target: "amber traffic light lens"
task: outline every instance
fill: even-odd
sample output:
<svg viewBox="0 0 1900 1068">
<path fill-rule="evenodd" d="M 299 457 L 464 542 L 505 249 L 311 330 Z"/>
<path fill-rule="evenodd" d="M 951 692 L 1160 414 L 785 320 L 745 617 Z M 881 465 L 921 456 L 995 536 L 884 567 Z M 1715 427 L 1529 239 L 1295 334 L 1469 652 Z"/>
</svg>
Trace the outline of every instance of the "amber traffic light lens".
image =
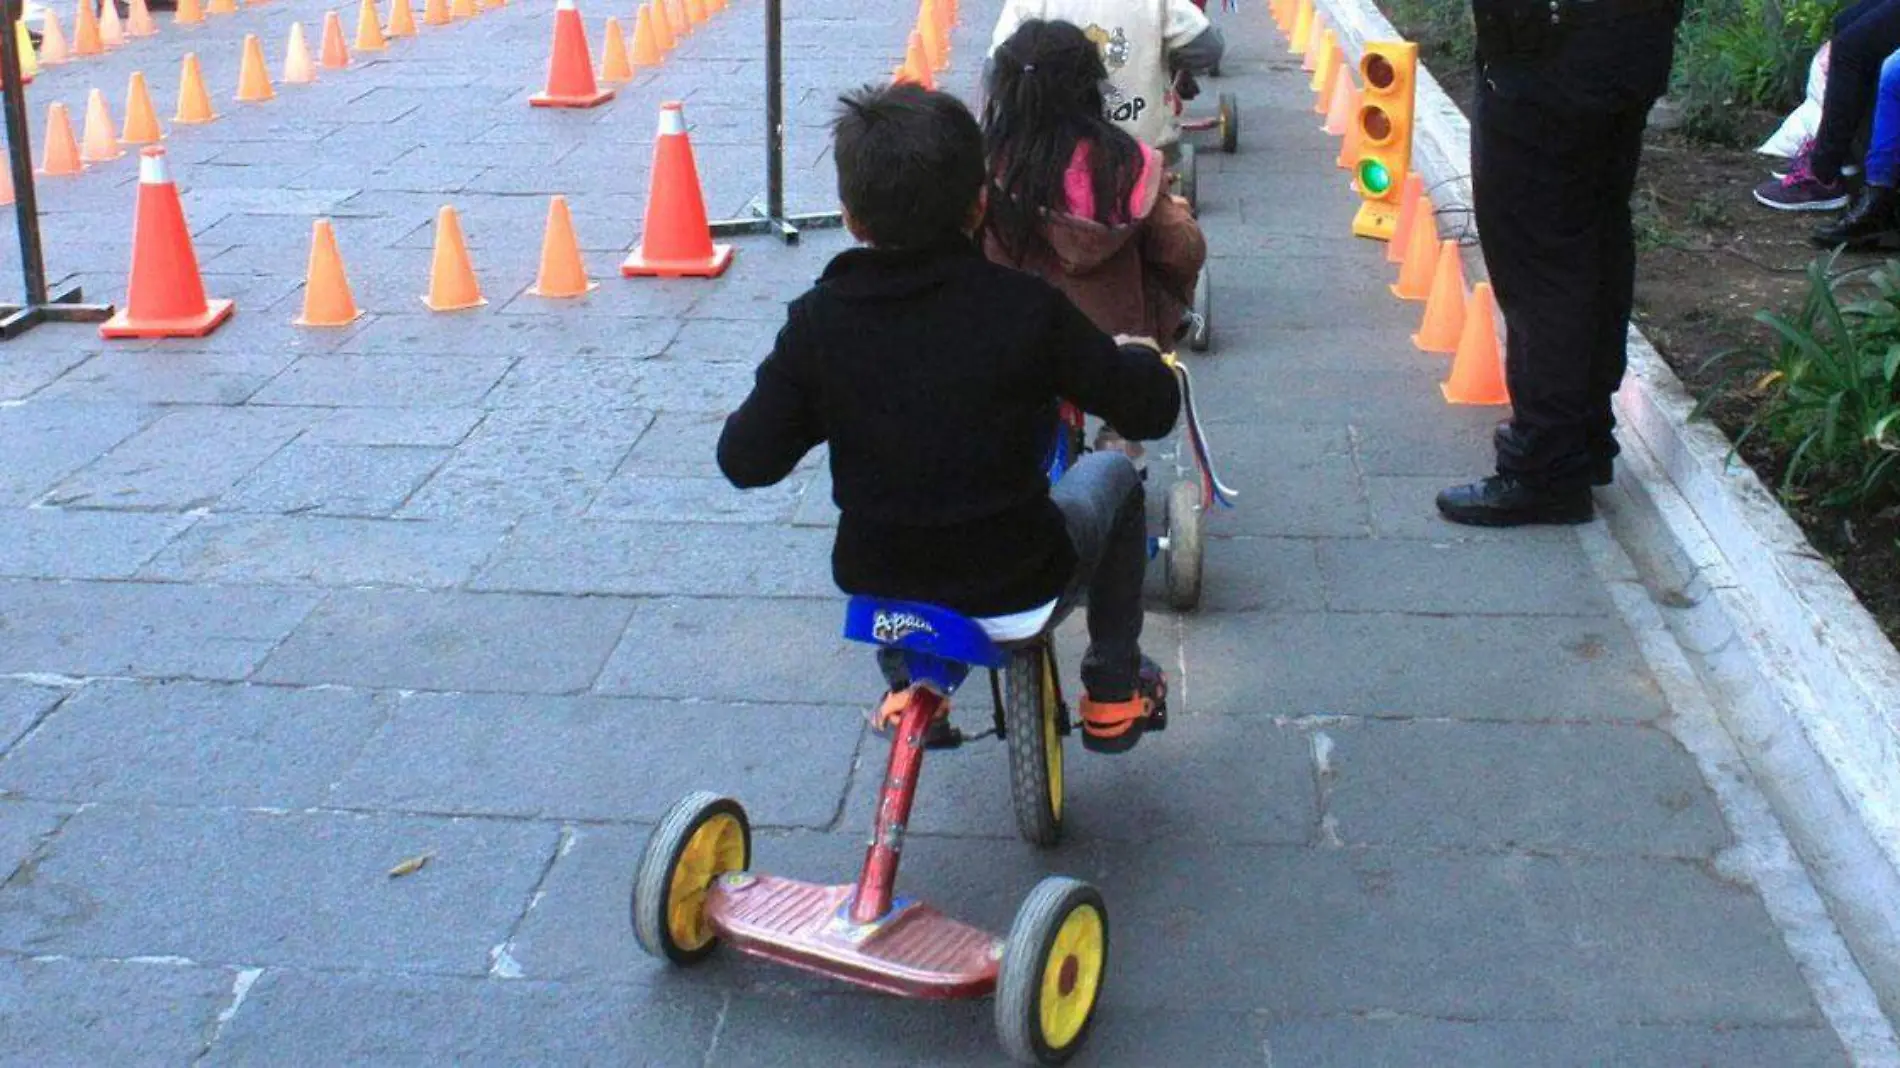
<svg viewBox="0 0 1900 1068">
<path fill-rule="evenodd" d="M 1361 132 L 1368 143 L 1383 144 L 1389 140 L 1393 132 L 1393 124 L 1390 116 L 1383 108 L 1374 105 L 1363 108 L 1359 119 Z"/>
<path fill-rule="evenodd" d="M 1397 72 L 1388 57 L 1375 53 L 1366 57 L 1363 66 L 1363 75 L 1369 89 L 1382 91 L 1391 87 L 1397 79 Z"/>
<path fill-rule="evenodd" d="M 1383 196 L 1392 189 L 1392 174 L 1383 162 L 1369 158 L 1361 161 L 1358 168 L 1358 182 L 1366 194 L 1375 197 Z"/>
</svg>

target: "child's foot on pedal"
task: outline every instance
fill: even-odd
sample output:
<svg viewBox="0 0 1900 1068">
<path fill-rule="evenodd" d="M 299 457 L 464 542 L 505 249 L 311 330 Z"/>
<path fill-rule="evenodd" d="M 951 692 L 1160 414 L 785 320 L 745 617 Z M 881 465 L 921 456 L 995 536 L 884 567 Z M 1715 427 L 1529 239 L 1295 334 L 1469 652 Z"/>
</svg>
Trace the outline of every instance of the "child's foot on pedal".
<svg viewBox="0 0 1900 1068">
<path fill-rule="evenodd" d="M 1110 753 L 1126 752 L 1138 742 L 1143 733 L 1165 729 L 1167 684 L 1165 674 L 1157 663 L 1143 656 L 1135 695 L 1124 700 L 1103 703 L 1085 695 L 1081 707 L 1084 747 L 1092 751 Z"/>
</svg>

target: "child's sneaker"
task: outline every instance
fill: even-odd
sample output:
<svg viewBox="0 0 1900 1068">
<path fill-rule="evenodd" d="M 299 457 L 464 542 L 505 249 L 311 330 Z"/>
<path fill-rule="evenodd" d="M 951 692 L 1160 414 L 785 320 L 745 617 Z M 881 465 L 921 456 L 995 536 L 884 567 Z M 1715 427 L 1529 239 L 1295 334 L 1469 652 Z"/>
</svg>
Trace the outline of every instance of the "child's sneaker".
<svg viewBox="0 0 1900 1068">
<path fill-rule="evenodd" d="M 1143 656 L 1135 696 L 1120 702 L 1102 703 L 1086 696 L 1080 704 L 1084 747 L 1095 752 L 1121 753 L 1133 748 L 1144 732 L 1165 730 L 1167 685 L 1164 673 L 1158 664 Z"/>
<path fill-rule="evenodd" d="M 1759 185 L 1754 191 L 1754 198 L 1764 206 L 1780 211 L 1834 211 L 1846 206 L 1850 198 L 1850 189 L 1846 178 L 1841 176 L 1829 182 L 1817 176 L 1812 170 L 1806 157 L 1796 159 L 1784 178 Z"/>
</svg>

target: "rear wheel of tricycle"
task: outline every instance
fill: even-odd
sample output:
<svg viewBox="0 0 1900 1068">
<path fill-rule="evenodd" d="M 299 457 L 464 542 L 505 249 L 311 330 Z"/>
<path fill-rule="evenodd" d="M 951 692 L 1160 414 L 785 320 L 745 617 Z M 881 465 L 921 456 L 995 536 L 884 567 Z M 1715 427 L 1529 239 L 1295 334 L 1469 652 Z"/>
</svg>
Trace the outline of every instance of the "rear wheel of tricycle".
<svg viewBox="0 0 1900 1068">
<path fill-rule="evenodd" d="M 1239 150 L 1240 120 L 1236 93 L 1224 92 L 1218 95 L 1218 107 L 1220 146 L 1223 153 L 1234 154 Z"/>
<path fill-rule="evenodd" d="M 1211 347 L 1212 337 L 1211 314 L 1211 282 L 1208 268 L 1204 265 L 1195 283 L 1188 336 L 1189 347 L 1196 352 L 1207 352 Z"/>
<path fill-rule="evenodd" d="M 631 893 L 631 919 L 638 942 L 649 954 L 683 965 L 697 963 L 716 949 L 717 937 L 706 916 L 706 899 L 714 880 L 727 873 L 748 870 L 752 858 L 749 820 L 739 802 L 702 790 L 688 795 L 675 804 L 653 831 L 636 872 Z"/>
<path fill-rule="evenodd" d="M 1012 651 L 1003 685 L 1004 722 L 1010 766 L 1013 802 L 1020 833 L 1025 840 L 1040 847 L 1054 846 L 1061 837 L 1064 781 L 1060 696 L 1056 685 L 1053 647 L 1045 640 Z"/>
<path fill-rule="evenodd" d="M 996 991 L 995 1014 L 1001 1043 L 1012 1059 L 1025 1064 L 1058 1065 L 1067 1061 L 1085 1040 L 1093 1018 L 1105 972 L 1109 941 L 1108 917 L 1102 896 L 1094 887 L 1067 877 L 1049 877 L 1040 882 L 1021 906 L 1007 938 Z"/>
<path fill-rule="evenodd" d="M 1187 201 L 1190 209 L 1198 214 L 1198 177 L 1197 150 L 1194 144 L 1184 139 L 1178 143 L 1179 155 L 1176 174 L 1178 195 Z"/>
<path fill-rule="evenodd" d="M 1175 484 L 1169 496 L 1167 508 L 1168 546 L 1165 556 L 1165 578 L 1170 605 L 1177 611 L 1191 611 L 1198 606 L 1201 594 L 1203 553 L 1201 522 L 1203 514 L 1201 488 L 1196 482 L 1182 481 Z"/>
</svg>

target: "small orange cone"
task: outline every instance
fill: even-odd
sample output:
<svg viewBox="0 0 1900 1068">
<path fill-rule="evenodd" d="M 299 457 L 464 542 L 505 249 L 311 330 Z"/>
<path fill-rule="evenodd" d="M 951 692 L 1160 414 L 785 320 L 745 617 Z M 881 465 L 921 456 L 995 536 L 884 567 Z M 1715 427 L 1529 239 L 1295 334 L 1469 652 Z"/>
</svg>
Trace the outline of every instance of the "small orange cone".
<svg viewBox="0 0 1900 1068">
<path fill-rule="evenodd" d="M 1331 91 L 1329 105 L 1322 131 L 1332 136 L 1342 137 L 1352 128 L 1358 126 L 1358 115 L 1361 105 L 1361 91 L 1354 83 L 1352 75 L 1347 67 L 1342 65 L 1337 68 L 1335 82 Z"/>
<path fill-rule="evenodd" d="M 421 299 L 430 310 L 440 312 L 470 309 L 486 304 L 474 273 L 456 211 L 453 207 L 444 205 L 438 213 L 429 293 Z"/>
<path fill-rule="evenodd" d="M 1355 98 L 1352 110 L 1353 118 L 1345 124 L 1345 130 L 1336 164 L 1339 169 L 1353 171 L 1359 162 L 1364 146 L 1364 131 L 1357 117 L 1361 94 L 1356 89 L 1353 94 Z M 1355 175 L 1351 184 L 1356 191 L 1359 184 Z"/>
<path fill-rule="evenodd" d="M 636 70 L 660 65 L 664 59 L 664 51 L 660 46 L 655 32 L 652 6 L 649 4 L 638 8 L 630 60 Z"/>
<path fill-rule="evenodd" d="M 294 325 L 312 327 L 337 327 L 354 322 L 361 314 L 354 299 L 337 245 L 331 220 L 318 218 L 314 222 L 301 315 L 293 320 Z"/>
<path fill-rule="evenodd" d="M 1427 219 L 1421 215 L 1415 222 L 1406 256 L 1402 264 L 1399 281 L 1390 288 L 1394 295 L 1404 300 L 1421 301 L 1428 299 L 1434 279 L 1439 246 L 1435 218 L 1427 226 Z"/>
<path fill-rule="evenodd" d="M 436 26 L 447 25 L 452 21 L 448 0 L 425 0 L 423 18 L 424 25 Z"/>
<path fill-rule="evenodd" d="M 1465 278 L 1458 245 L 1455 241 L 1444 241 L 1441 247 L 1431 291 L 1427 301 L 1420 330 L 1412 336 L 1413 344 L 1422 351 L 1447 355 L 1455 353 L 1463 330 L 1467 296 Z"/>
<path fill-rule="evenodd" d="M 339 14 L 332 10 L 325 13 L 323 34 L 319 63 L 322 68 L 334 70 L 346 69 L 351 63 L 350 53 L 345 41 Z"/>
<path fill-rule="evenodd" d="M 103 0 L 100 11 L 99 30 L 101 40 L 106 49 L 118 49 L 126 43 L 127 37 L 124 24 L 117 11 L 117 6 L 114 0 Z"/>
<path fill-rule="evenodd" d="M 156 35 L 159 31 L 151 14 L 146 0 L 130 0 L 126 31 L 130 37 L 144 37 Z"/>
<path fill-rule="evenodd" d="M 41 167 L 37 173 L 47 177 L 81 175 L 84 166 L 66 106 L 62 103 L 52 103 L 48 110 L 46 141 Z"/>
<path fill-rule="evenodd" d="M 608 17 L 604 29 L 605 42 L 600 67 L 600 80 L 609 83 L 623 83 L 633 80 L 634 74 L 626 45 L 626 38 L 616 17 Z"/>
<path fill-rule="evenodd" d="M 536 281 L 528 292 L 534 295 L 552 298 L 570 298 L 584 295 L 596 286 L 588 277 L 565 197 L 556 194 L 550 201 L 540 265 Z"/>
<path fill-rule="evenodd" d="M 474 0 L 451 0 L 450 9 L 451 19 L 457 21 L 465 21 L 473 18 L 480 12 Z"/>
<path fill-rule="evenodd" d="M 88 165 L 117 159 L 125 155 L 115 135 L 114 125 L 102 92 L 96 88 L 90 91 L 81 150 L 81 160 Z"/>
<path fill-rule="evenodd" d="M 120 137 L 121 143 L 136 146 L 158 143 L 164 136 L 154 109 L 143 73 L 134 71 L 129 77 L 128 82 L 125 123 Z"/>
<path fill-rule="evenodd" d="M 624 276 L 715 277 L 727 270 L 733 255 L 732 246 L 713 244 L 695 162 L 680 102 L 669 102 L 662 105 L 651 171 L 651 182 L 641 243 L 621 267 Z"/>
<path fill-rule="evenodd" d="M 660 0 L 649 0 L 646 9 L 652 13 L 652 22 L 657 43 L 663 52 L 669 52 L 675 49 L 678 43 L 677 35 L 665 6 Z"/>
<path fill-rule="evenodd" d="M 667 14 L 669 23 L 676 38 L 683 38 L 691 35 L 696 28 L 688 16 L 681 0 L 659 0 Z"/>
<path fill-rule="evenodd" d="M 927 90 L 935 90 L 934 78 L 929 65 L 925 58 L 920 34 L 914 29 L 910 36 L 905 59 L 902 65 L 893 72 L 893 84 L 906 82 L 915 84 Z"/>
<path fill-rule="evenodd" d="M 293 85 L 311 84 L 317 80 L 317 72 L 308 48 L 302 22 L 293 22 L 290 30 L 283 67 L 282 80 L 284 84 Z"/>
<path fill-rule="evenodd" d="M 39 62 L 43 65 L 57 65 L 70 61 L 71 52 L 56 15 L 49 6 L 43 10 L 42 23 L 42 40 L 39 52 Z"/>
<path fill-rule="evenodd" d="M 1313 0 L 1299 0 L 1289 38 L 1288 54 L 1300 55 L 1308 50 L 1315 13 Z"/>
<path fill-rule="evenodd" d="M 1336 79 L 1335 72 L 1345 66 L 1343 50 L 1338 46 L 1336 32 L 1330 29 L 1325 32 L 1322 45 L 1309 82 L 1309 91 L 1319 95 L 1319 113 L 1323 114 L 1330 101 L 1330 93 Z"/>
<path fill-rule="evenodd" d="M 207 10 L 208 14 L 215 15 L 235 14 L 238 10 L 237 0 L 210 0 Z"/>
<path fill-rule="evenodd" d="M 236 99 L 242 103 L 264 102 L 273 99 L 275 95 L 267 70 L 260 39 L 254 34 L 245 36 Z"/>
<path fill-rule="evenodd" d="M 180 125 L 190 125 L 208 123 L 217 118 L 204 82 L 199 62 L 195 53 L 187 53 L 183 58 L 178 103 L 173 122 Z"/>
<path fill-rule="evenodd" d="M 1327 38 L 1324 14 L 1315 13 L 1306 39 L 1302 61 L 1302 70 L 1310 74 L 1316 71 L 1325 54 L 1323 49 L 1329 44 L 1336 44 L 1336 37 L 1330 43 Z"/>
<path fill-rule="evenodd" d="M 72 42 L 71 54 L 75 56 L 90 56 L 102 54 L 104 50 L 97 13 L 93 7 L 93 0 L 78 0 Z"/>
<path fill-rule="evenodd" d="M 1422 176 L 1415 172 L 1409 172 L 1402 190 L 1399 210 L 1393 236 L 1388 243 L 1386 258 L 1388 263 L 1402 263 L 1410 240 L 1411 228 L 1421 209 L 1428 215 L 1435 213 L 1429 198 L 1424 193 Z"/>
<path fill-rule="evenodd" d="M 707 21 L 708 15 L 701 0 L 683 0 L 685 17 L 688 24 L 695 27 L 703 24 Z"/>
<path fill-rule="evenodd" d="M 102 338 L 152 337 L 204 337 L 231 315 L 235 307 L 231 300 L 207 300 L 194 249 L 177 190 L 171 179 L 163 147 L 148 147 L 141 150 L 139 188 L 133 227 L 133 252 L 127 298 L 120 311 L 99 328 Z"/>
<path fill-rule="evenodd" d="M 554 36 L 545 90 L 529 99 L 532 106 L 578 108 L 594 107 L 612 98 L 616 90 L 601 88 L 597 83 L 580 13 L 573 0 L 557 0 Z"/>
<path fill-rule="evenodd" d="M 409 0 L 391 0 L 391 13 L 386 35 L 391 38 L 415 36 L 418 32 L 414 13 Z"/>
<path fill-rule="evenodd" d="M 0 206 L 7 206 L 15 203 L 15 192 L 10 167 L 0 167 Z"/>
<path fill-rule="evenodd" d="M 916 26 L 924 61 L 933 72 L 944 71 L 948 65 L 947 48 L 931 0 L 924 0 L 924 9 L 920 11 Z"/>
<path fill-rule="evenodd" d="M 354 44 L 355 50 L 359 52 L 370 52 L 387 50 L 388 45 L 382 30 L 382 26 L 375 0 L 361 0 L 357 32 Z"/>
<path fill-rule="evenodd" d="M 1502 405 L 1510 403 L 1510 395 L 1504 374 L 1495 318 L 1495 299 L 1489 282 L 1480 282 L 1474 287 L 1449 379 L 1440 388 L 1447 403 L 1461 405 Z"/>
<path fill-rule="evenodd" d="M 203 23 L 206 16 L 201 0 L 178 0 L 174 15 L 174 25 L 194 25 Z"/>
</svg>

